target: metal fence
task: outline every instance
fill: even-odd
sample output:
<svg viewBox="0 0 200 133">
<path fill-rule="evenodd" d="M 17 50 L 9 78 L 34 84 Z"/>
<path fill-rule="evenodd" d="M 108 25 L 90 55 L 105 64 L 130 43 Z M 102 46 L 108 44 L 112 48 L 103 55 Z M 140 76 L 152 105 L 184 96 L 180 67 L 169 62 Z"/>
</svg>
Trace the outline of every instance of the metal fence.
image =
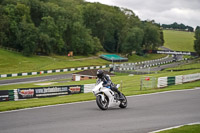
<svg viewBox="0 0 200 133">
<path fill-rule="evenodd" d="M 155 88 L 156 88 L 157 82 L 155 77 L 151 76 L 144 76 L 141 78 L 140 85 L 140 90 L 148 89 Z"/>
</svg>

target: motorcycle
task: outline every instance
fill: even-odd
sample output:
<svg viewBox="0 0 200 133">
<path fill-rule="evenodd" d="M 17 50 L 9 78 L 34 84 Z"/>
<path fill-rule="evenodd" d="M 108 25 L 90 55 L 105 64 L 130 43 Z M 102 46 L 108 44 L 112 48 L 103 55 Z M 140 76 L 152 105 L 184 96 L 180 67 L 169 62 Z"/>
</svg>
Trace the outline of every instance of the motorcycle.
<svg viewBox="0 0 200 133">
<path fill-rule="evenodd" d="M 121 108 L 126 108 L 127 106 L 127 100 L 124 94 L 122 94 L 123 98 L 123 100 L 120 100 L 119 98 L 119 94 L 116 92 L 115 92 L 108 88 L 104 87 L 103 86 L 103 82 L 101 82 L 96 84 L 92 91 L 93 93 L 96 97 L 96 102 L 99 108 L 103 110 L 107 110 L 109 107 L 118 106 Z M 119 84 L 115 87 L 119 88 L 120 86 Z"/>
</svg>

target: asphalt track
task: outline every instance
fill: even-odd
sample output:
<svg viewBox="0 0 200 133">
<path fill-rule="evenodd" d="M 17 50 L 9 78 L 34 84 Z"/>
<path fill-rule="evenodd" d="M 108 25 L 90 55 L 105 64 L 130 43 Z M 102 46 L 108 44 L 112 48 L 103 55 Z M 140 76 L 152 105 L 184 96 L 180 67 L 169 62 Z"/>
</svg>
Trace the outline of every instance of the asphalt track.
<svg viewBox="0 0 200 133">
<path fill-rule="evenodd" d="M 102 111 L 99 109 L 94 101 L 85 102 L 81 103 L 67 104 L 45 107 L 15 111 L 0 113 L 0 133 L 145 133 L 161 129 L 184 124 L 196 122 L 200 122 L 200 88 L 195 88 L 197 89 L 177 91 L 159 93 L 128 97 L 128 108 L 124 109 L 121 109 L 117 107 L 108 109 L 107 111 Z"/>
</svg>

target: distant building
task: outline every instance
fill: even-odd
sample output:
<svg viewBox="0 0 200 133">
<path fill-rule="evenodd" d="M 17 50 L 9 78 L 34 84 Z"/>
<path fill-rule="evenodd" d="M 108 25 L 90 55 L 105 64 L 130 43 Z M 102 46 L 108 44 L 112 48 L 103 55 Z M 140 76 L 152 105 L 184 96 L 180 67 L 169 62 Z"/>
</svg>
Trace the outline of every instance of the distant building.
<svg viewBox="0 0 200 133">
<path fill-rule="evenodd" d="M 93 69 L 91 70 L 87 70 L 75 73 L 72 74 L 72 80 L 75 81 L 85 80 L 92 79 L 96 79 L 97 77 L 96 72 L 97 74 L 97 69 Z M 104 70 L 105 74 L 111 75 L 109 76 L 114 76 L 114 74 L 106 71 L 105 72 Z"/>
</svg>

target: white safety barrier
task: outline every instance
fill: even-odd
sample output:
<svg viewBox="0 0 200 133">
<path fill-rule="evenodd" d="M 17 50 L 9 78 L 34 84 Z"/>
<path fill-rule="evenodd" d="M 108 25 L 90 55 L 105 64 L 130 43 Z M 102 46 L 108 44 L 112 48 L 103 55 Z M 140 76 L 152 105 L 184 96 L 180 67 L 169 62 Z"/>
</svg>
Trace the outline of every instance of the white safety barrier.
<svg viewBox="0 0 200 133">
<path fill-rule="evenodd" d="M 95 86 L 95 84 L 85 84 L 84 87 L 84 93 L 88 93 L 93 91 L 92 90 Z"/>
<path fill-rule="evenodd" d="M 200 80 L 200 73 L 197 73 L 195 74 L 183 75 L 183 83 L 188 82 L 195 81 L 196 80 Z"/>
<path fill-rule="evenodd" d="M 18 101 L 19 98 L 18 95 L 17 89 L 14 89 L 14 101 Z"/>
<path fill-rule="evenodd" d="M 183 75 L 177 75 L 179 76 L 175 76 L 175 85 L 182 84 L 183 82 Z"/>
<path fill-rule="evenodd" d="M 158 88 L 162 88 L 170 85 L 176 85 L 184 83 L 191 82 L 195 81 L 200 80 L 200 73 L 196 73 L 196 74 L 180 75 L 173 77 L 160 77 L 158 78 L 158 82 L 157 86 Z"/>
<path fill-rule="evenodd" d="M 159 76 L 158 81 L 157 87 L 160 88 L 168 86 L 167 77 L 160 77 Z"/>
</svg>

